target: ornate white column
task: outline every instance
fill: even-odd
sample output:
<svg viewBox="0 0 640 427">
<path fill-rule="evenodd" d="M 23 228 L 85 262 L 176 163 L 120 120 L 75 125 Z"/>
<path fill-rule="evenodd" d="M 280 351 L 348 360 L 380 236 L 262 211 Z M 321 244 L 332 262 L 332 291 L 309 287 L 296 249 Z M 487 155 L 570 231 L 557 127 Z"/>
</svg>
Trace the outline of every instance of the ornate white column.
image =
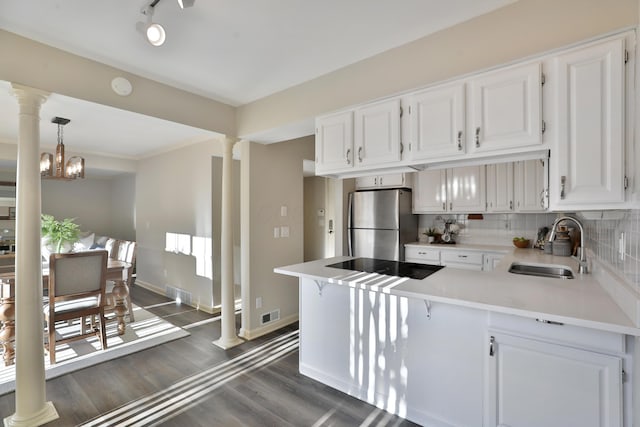
<svg viewBox="0 0 640 427">
<path fill-rule="evenodd" d="M 49 94 L 42 91 L 19 85 L 13 84 L 13 89 L 19 103 L 19 135 L 17 161 L 16 230 L 16 276 L 15 280 L 16 330 L 16 389 L 15 393 L 16 413 L 4 419 L 4 426 L 38 426 L 58 418 L 58 414 L 51 402 L 45 402 L 45 382 L 43 336 L 43 296 L 40 243 L 41 183 L 39 164 L 40 152 L 40 107 Z"/>
<path fill-rule="evenodd" d="M 222 181 L 221 236 L 221 329 L 221 336 L 219 340 L 214 341 L 214 344 L 224 349 L 231 348 L 244 342 L 236 335 L 233 269 L 233 211 L 232 192 L 233 188 L 232 177 L 232 151 L 234 143 L 232 139 L 226 137 L 224 141 Z"/>
</svg>

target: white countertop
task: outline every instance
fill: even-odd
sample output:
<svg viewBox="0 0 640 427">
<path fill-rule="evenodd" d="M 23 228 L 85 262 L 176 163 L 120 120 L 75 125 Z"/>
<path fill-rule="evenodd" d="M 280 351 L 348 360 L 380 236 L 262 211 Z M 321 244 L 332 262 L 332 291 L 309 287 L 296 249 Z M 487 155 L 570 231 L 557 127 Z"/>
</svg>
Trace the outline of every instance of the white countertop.
<svg viewBox="0 0 640 427">
<path fill-rule="evenodd" d="M 577 261 L 572 258 L 548 255 L 537 249 L 521 249 L 493 246 L 506 254 L 493 272 L 470 271 L 446 267 L 422 280 L 404 278 L 332 268 L 325 266 L 354 258 L 342 256 L 275 268 L 276 273 L 312 279 L 335 284 L 364 288 L 395 295 L 457 305 L 532 318 L 537 318 L 579 326 L 631 335 L 640 336 L 640 329 L 624 313 L 591 274 L 578 274 Z M 571 268 L 575 278 L 568 280 L 511 274 L 507 271 L 512 262 L 562 265 Z M 452 249 L 468 249 L 472 246 L 484 251 L 488 250 L 486 245 L 455 245 Z M 439 248 L 445 245 L 431 245 Z"/>
</svg>

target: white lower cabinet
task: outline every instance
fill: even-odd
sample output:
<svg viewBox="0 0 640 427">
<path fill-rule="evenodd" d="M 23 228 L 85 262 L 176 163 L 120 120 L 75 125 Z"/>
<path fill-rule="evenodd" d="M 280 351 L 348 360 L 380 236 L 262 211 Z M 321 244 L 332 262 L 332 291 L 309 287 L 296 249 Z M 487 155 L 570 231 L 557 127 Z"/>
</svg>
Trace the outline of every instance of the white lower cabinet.
<svg viewBox="0 0 640 427">
<path fill-rule="evenodd" d="M 441 265 L 447 266 L 453 268 L 482 271 L 483 267 L 483 253 L 476 251 L 452 250 L 443 250 L 441 254 Z"/>
<path fill-rule="evenodd" d="M 617 427 L 634 425 L 630 408 L 633 402 L 630 381 L 623 384 L 622 371 L 632 367 L 634 350 L 621 334 L 573 326 L 537 322 L 533 319 L 386 293 L 307 278 L 300 278 L 300 334 L 299 365 L 300 373 L 389 412 L 424 426 L 453 427 L 481 426 L 500 427 Z"/>
<path fill-rule="evenodd" d="M 550 427 L 578 426 L 583 427 L 610 427 L 623 425 L 622 357 L 547 342 L 536 339 L 489 330 L 489 348 L 487 352 L 487 372 L 485 426 Z"/>
<path fill-rule="evenodd" d="M 405 245 L 405 261 L 408 262 L 427 264 L 440 265 L 440 250 L 431 247 L 427 247 L 422 245 Z"/>
<path fill-rule="evenodd" d="M 300 335 L 299 368 L 301 373 L 350 395 L 424 426 L 481 426 L 483 416 L 483 362 L 482 354 L 487 315 L 485 311 L 445 304 L 429 303 L 419 299 L 411 299 L 364 289 L 318 282 L 303 278 L 300 283 Z"/>
</svg>

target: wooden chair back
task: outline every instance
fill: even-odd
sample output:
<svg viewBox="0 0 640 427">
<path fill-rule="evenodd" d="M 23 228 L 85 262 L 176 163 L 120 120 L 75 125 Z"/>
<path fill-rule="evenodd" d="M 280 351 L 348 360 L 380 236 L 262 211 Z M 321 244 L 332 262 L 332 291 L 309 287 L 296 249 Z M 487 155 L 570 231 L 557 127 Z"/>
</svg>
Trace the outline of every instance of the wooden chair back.
<svg viewBox="0 0 640 427">
<path fill-rule="evenodd" d="M 89 336 L 99 336 L 103 350 L 107 348 L 104 308 L 106 299 L 105 294 L 108 254 L 106 250 L 62 254 L 56 253 L 50 255 L 48 293 L 48 303 L 44 311 L 45 319 L 48 330 L 48 342 L 46 346 L 49 352 L 51 365 L 56 363 L 56 344 L 85 338 Z M 68 321 L 73 319 L 80 319 L 80 333 L 60 339 L 56 338 L 56 321 Z M 86 331 L 87 319 L 91 319 L 90 332 Z M 100 325 L 99 330 L 95 325 L 95 317 L 99 317 Z"/>
</svg>

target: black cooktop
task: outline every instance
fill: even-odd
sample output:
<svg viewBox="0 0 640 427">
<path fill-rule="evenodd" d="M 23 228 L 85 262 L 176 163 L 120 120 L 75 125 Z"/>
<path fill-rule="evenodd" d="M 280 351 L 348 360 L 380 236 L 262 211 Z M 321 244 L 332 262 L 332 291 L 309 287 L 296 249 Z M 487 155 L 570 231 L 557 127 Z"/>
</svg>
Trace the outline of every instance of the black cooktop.
<svg viewBox="0 0 640 427">
<path fill-rule="evenodd" d="M 330 267 L 363 272 L 376 273 L 393 276 L 404 277 L 421 280 L 443 268 L 444 266 L 395 261 L 367 258 L 355 258 L 355 259 L 328 265 Z"/>
</svg>

